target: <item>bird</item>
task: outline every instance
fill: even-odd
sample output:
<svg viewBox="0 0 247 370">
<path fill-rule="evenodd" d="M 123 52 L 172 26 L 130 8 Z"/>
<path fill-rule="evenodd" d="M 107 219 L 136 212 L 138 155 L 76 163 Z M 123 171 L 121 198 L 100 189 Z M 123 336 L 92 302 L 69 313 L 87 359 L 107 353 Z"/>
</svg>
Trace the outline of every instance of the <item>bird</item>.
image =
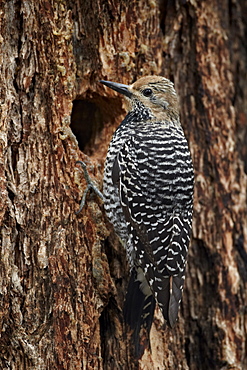
<svg viewBox="0 0 247 370">
<path fill-rule="evenodd" d="M 149 335 L 157 303 L 168 326 L 173 328 L 177 319 L 183 290 L 189 243 L 191 235 L 193 207 L 194 173 L 192 161 L 187 141 L 180 122 L 178 97 L 173 84 L 170 80 L 162 76 L 146 76 L 129 85 L 103 80 L 99 81 L 104 85 L 123 95 L 127 100 L 128 113 L 113 135 L 106 157 L 103 180 L 103 187 L 104 207 L 107 215 L 121 241 L 125 247 L 130 268 L 130 277 L 123 310 L 125 322 L 131 328 L 137 358 L 142 356 L 146 347 L 150 345 Z"/>
</svg>

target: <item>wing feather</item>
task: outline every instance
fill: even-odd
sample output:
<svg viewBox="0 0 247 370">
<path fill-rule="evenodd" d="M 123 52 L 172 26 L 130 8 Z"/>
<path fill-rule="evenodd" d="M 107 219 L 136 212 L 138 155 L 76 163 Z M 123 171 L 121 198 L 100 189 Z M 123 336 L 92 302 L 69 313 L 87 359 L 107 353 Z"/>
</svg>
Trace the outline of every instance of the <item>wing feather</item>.
<svg viewBox="0 0 247 370">
<path fill-rule="evenodd" d="M 128 226 L 129 232 L 132 237 L 132 243 L 134 247 L 135 261 L 136 266 L 140 266 L 143 270 L 154 296 L 162 310 L 164 316 L 170 326 L 174 325 L 178 313 L 178 309 L 182 294 L 186 262 L 186 255 L 188 249 L 192 210 L 188 207 L 178 208 L 176 202 L 177 190 L 174 186 L 175 176 L 166 162 L 167 178 L 162 172 L 165 166 L 159 168 L 156 160 L 152 161 L 149 155 L 148 146 L 146 152 L 140 147 L 144 144 L 132 137 L 124 143 L 115 160 L 113 168 L 113 179 L 117 178 L 121 203 Z M 170 147 L 168 155 L 172 158 Z M 166 189 L 168 194 L 166 198 Z"/>
</svg>

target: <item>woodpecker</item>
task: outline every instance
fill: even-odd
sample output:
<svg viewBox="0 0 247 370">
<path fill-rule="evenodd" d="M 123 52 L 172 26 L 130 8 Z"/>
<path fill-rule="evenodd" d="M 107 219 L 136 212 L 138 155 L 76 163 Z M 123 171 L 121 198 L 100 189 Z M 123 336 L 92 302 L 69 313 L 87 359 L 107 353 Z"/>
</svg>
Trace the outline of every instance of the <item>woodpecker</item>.
<svg viewBox="0 0 247 370">
<path fill-rule="evenodd" d="M 178 98 L 172 81 L 160 76 L 149 76 L 141 78 L 131 85 L 126 85 L 109 81 L 99 81 L 104 85 L 124 95 L 127 100 L 129 112 L 114 134 L 109 147 L 105 165 L 103 185 L 104 205 L 106 213 L 116 232 L 125 246 L 131 271 L 131 276 L 125 301 L 124 312 L 125 321 L 133 331 L 133 337 L 136 342 L 137 356 L 141 356 L 147 344 L 143 338 L 144 334 L 148 336 L 152 323 L 155 305 L 158 304 L 168 325 L 172 328 L 177 318 L 184 284 L 187 256 L 192 224 L 193 196 L 194 177 L 191 157 L 180 121 L 179 114 Z"/>
</svg>

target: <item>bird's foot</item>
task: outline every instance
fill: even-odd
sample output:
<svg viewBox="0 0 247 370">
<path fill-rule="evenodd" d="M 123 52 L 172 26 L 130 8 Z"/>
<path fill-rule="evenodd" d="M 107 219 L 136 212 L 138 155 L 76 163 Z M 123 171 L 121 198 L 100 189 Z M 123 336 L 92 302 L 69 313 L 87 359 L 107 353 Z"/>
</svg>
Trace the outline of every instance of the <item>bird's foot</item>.
<svg viewBox="0 0 247 370">
<path fill-rule="evenodd" d="M 86 179 L 87 186 L 84 192 L 80 203 L 79 210 L 74 213 L 79 214 L 83 208 L 85 204 L 87 193 L 92 189 L 103 201 L 103 195 L 97 187 L 96 185 L 91 179 L 87 170 L 87 168 L 86 164 L 82 161 L 78 160 L 77 162 L 76 160 L 76 164 L 80 164 L 83 169 L 84 173 L 85 181 Z"/>
</svg>

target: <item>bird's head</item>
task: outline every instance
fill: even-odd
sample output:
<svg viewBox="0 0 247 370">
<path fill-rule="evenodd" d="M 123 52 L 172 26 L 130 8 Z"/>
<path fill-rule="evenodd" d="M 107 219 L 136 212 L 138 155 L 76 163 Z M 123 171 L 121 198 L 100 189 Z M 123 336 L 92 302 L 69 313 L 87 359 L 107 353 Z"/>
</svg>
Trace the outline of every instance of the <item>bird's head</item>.
<svg viewBox="0 0 247 370">
<path fill-rule="evenodd" d="M 178 120 L 179 114 L 178 100 L 174 86 L 170 80 L 160 76 L 147 76 L 139 79 L 131 85 L 126 85 L 114 82 L 101 80 L 101 83 L 122 94 L 127 98 L 129 110 L 148 110 L 154 118 L 160 121 L 167 119 L 173 119 Z"/>
</svg>

